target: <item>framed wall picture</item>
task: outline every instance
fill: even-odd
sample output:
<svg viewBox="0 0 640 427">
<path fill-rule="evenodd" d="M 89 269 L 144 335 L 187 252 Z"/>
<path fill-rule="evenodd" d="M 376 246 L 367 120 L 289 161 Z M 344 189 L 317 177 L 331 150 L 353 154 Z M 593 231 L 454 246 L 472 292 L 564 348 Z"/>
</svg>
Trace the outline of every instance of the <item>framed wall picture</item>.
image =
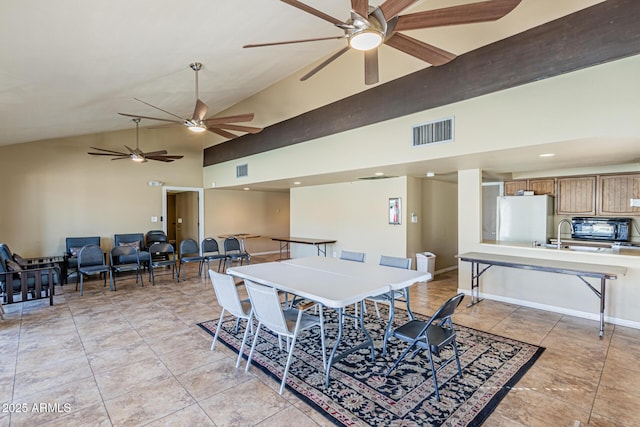
<svg viewBox="0 0 640 427">
<path fill-rule="evenodd" d="M 389 198 L 389 204 L 388 208 L 389 212 L 389 224 L 401 224 L 401 198 Z"/>
</svg>

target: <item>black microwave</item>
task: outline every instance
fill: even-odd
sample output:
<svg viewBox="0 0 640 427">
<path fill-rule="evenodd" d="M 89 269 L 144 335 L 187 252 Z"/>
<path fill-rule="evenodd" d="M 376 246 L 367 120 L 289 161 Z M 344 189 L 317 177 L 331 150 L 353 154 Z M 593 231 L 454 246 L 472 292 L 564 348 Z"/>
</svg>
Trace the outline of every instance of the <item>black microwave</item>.
<svg viewBox="0 0 640 427">
<path fill-rule="evenodd" d="M 593 240 L 602 240 L 626 242 L 630 240 L 632 222 L 632 218 L 612 218 L 590 217 L 575 217 L 571 220 L 573 228 L 572 239 Z"/>
</svg>

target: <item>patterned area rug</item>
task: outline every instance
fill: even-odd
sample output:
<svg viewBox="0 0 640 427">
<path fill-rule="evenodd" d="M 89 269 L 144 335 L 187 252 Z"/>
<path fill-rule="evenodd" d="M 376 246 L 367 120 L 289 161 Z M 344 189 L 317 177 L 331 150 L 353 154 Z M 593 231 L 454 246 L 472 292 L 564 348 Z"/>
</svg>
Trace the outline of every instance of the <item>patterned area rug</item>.
<svg viewBox="0 0 640 427">
<path fill-rule="evenodd" d="M 370 349 L 358 350 L 332 366 L 330 387 L 325 389 L 325 378 L 322 364 L 319 328 L 301 333 L 287 378 L 287 387 L 337 425 L 357 426 L 478 426 L 489 416 L 499 402 L 533 364 L 543 351 L 541 347 L 456 325 L 463 378 L 458 377 L 456 363 L 450 364 L 438 373 L 441 401 L 436 400 L 427 355 L 422 352 L 412 358 L 408 356 L 388 378 L 384 375 L 407 345 L 394 339 L 388 345 L 388 354 L 383 357 L 381 353 L 381 342 L 386 322 L 369 313 L 365 319 L 367 329 L 376 343 L 376 362 L 371 362 Z M 280 382 L 286 361 L 287 352 L 279 350 L 277 337 L 263 328 L 254 355 L 251 369 L 260 368 Z M 244 331 L 243 325 L 235 335 L 235 317 L 225 318 L 218 340 L 238 353 Z M 337 335 L 337 317 L 333 310 L 325 310 L 326 324 L 325 328 L 327 351 L 331 350 Z M 350 322 L 345 323 L 343 342 L 338 350 L 363 341 L 365 335 Z M 198 325 L 214 336 L 218 319 Z M 406 310 L 396 309 L 395 326 L 407 321 Z M 387 312 L 381 307 L 382 318 L 386 319 Z M 446 358 L 451 354 L 443 351 L 441 357 Z M 415 315 L 422 320 L 426 316 Z M 246 347 L 245 361 L 249 351 Z"/>
</svg>

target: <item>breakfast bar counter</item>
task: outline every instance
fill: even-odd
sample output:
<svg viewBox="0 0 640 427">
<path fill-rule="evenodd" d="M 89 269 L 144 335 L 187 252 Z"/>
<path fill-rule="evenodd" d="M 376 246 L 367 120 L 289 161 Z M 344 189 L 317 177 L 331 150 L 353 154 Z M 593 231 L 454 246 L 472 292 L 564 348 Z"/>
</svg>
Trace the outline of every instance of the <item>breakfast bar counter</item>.
<svg viewBox="0 0 640 427">
<path fill-rule="evenodd" d="M 479 294 L 479 279 L 483 273 L 493 266 L 506 267 L 577 276 L 600 300 L 600 338 L 604 332 L 604 316 L 606 289 L 606 280 L 615 280 L 620 276 L 626 275 L 627 271 L 625 267 L 569 261 L 531 258 L 526 257 L 475 252 L 469 252 L 455 256 L 460 260 L 471 263 L 471 306 L 481 301 Z M 599 290 L 584 278 L 596 278 L 600 280 L 600 286 Z"/>
</svg>

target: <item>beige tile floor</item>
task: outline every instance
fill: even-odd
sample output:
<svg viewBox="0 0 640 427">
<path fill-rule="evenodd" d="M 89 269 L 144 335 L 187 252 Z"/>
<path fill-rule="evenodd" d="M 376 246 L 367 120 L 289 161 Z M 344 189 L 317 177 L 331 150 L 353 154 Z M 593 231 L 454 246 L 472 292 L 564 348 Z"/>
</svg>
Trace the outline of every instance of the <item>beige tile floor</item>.
<svg viewBox="0 0 640 427">
<path fill-rule="evenodd" d="M 169 278 L 158 279 L 155 285 L 136 286 L 133 280 L 120 281 L 117 293 L 104 288 L 101 281 L 89 281 L 81 298 L 72 285 L 57 288 L 54 307 L 43 300 L 6 306 L 6 320 L 0 322 L 0 426 L 131 426 L 138 425 L 161 426 L 308 426 L 329 425 L 327 420 L 287 391 L 281 397 L 277 393 L 279 383 L 252 368 L 249 373 L 235 369 L 235 355 L 220 344 L 210 352 L 211 337 L 198 328 L 195 323 L 216 318 L 220 313 L 209 280 L 197 278 L 197 272 L 191 267 L 184 282 L 177 284 Z M 608 324 L 604 338 L 598 339 L 598 322 L 485 300 L 472 308 L 461 306 L 453 319 L 458 323 L 547 347 L 545 353 L 502 402 L 484 425 L 493 426 L 640 426 L 640 331 Z M 457 277 L 455 271 L 436 276 L 436 280 L 412 287 L 413 310 L 428 315 L 457 290 Z"/>
</svg>

